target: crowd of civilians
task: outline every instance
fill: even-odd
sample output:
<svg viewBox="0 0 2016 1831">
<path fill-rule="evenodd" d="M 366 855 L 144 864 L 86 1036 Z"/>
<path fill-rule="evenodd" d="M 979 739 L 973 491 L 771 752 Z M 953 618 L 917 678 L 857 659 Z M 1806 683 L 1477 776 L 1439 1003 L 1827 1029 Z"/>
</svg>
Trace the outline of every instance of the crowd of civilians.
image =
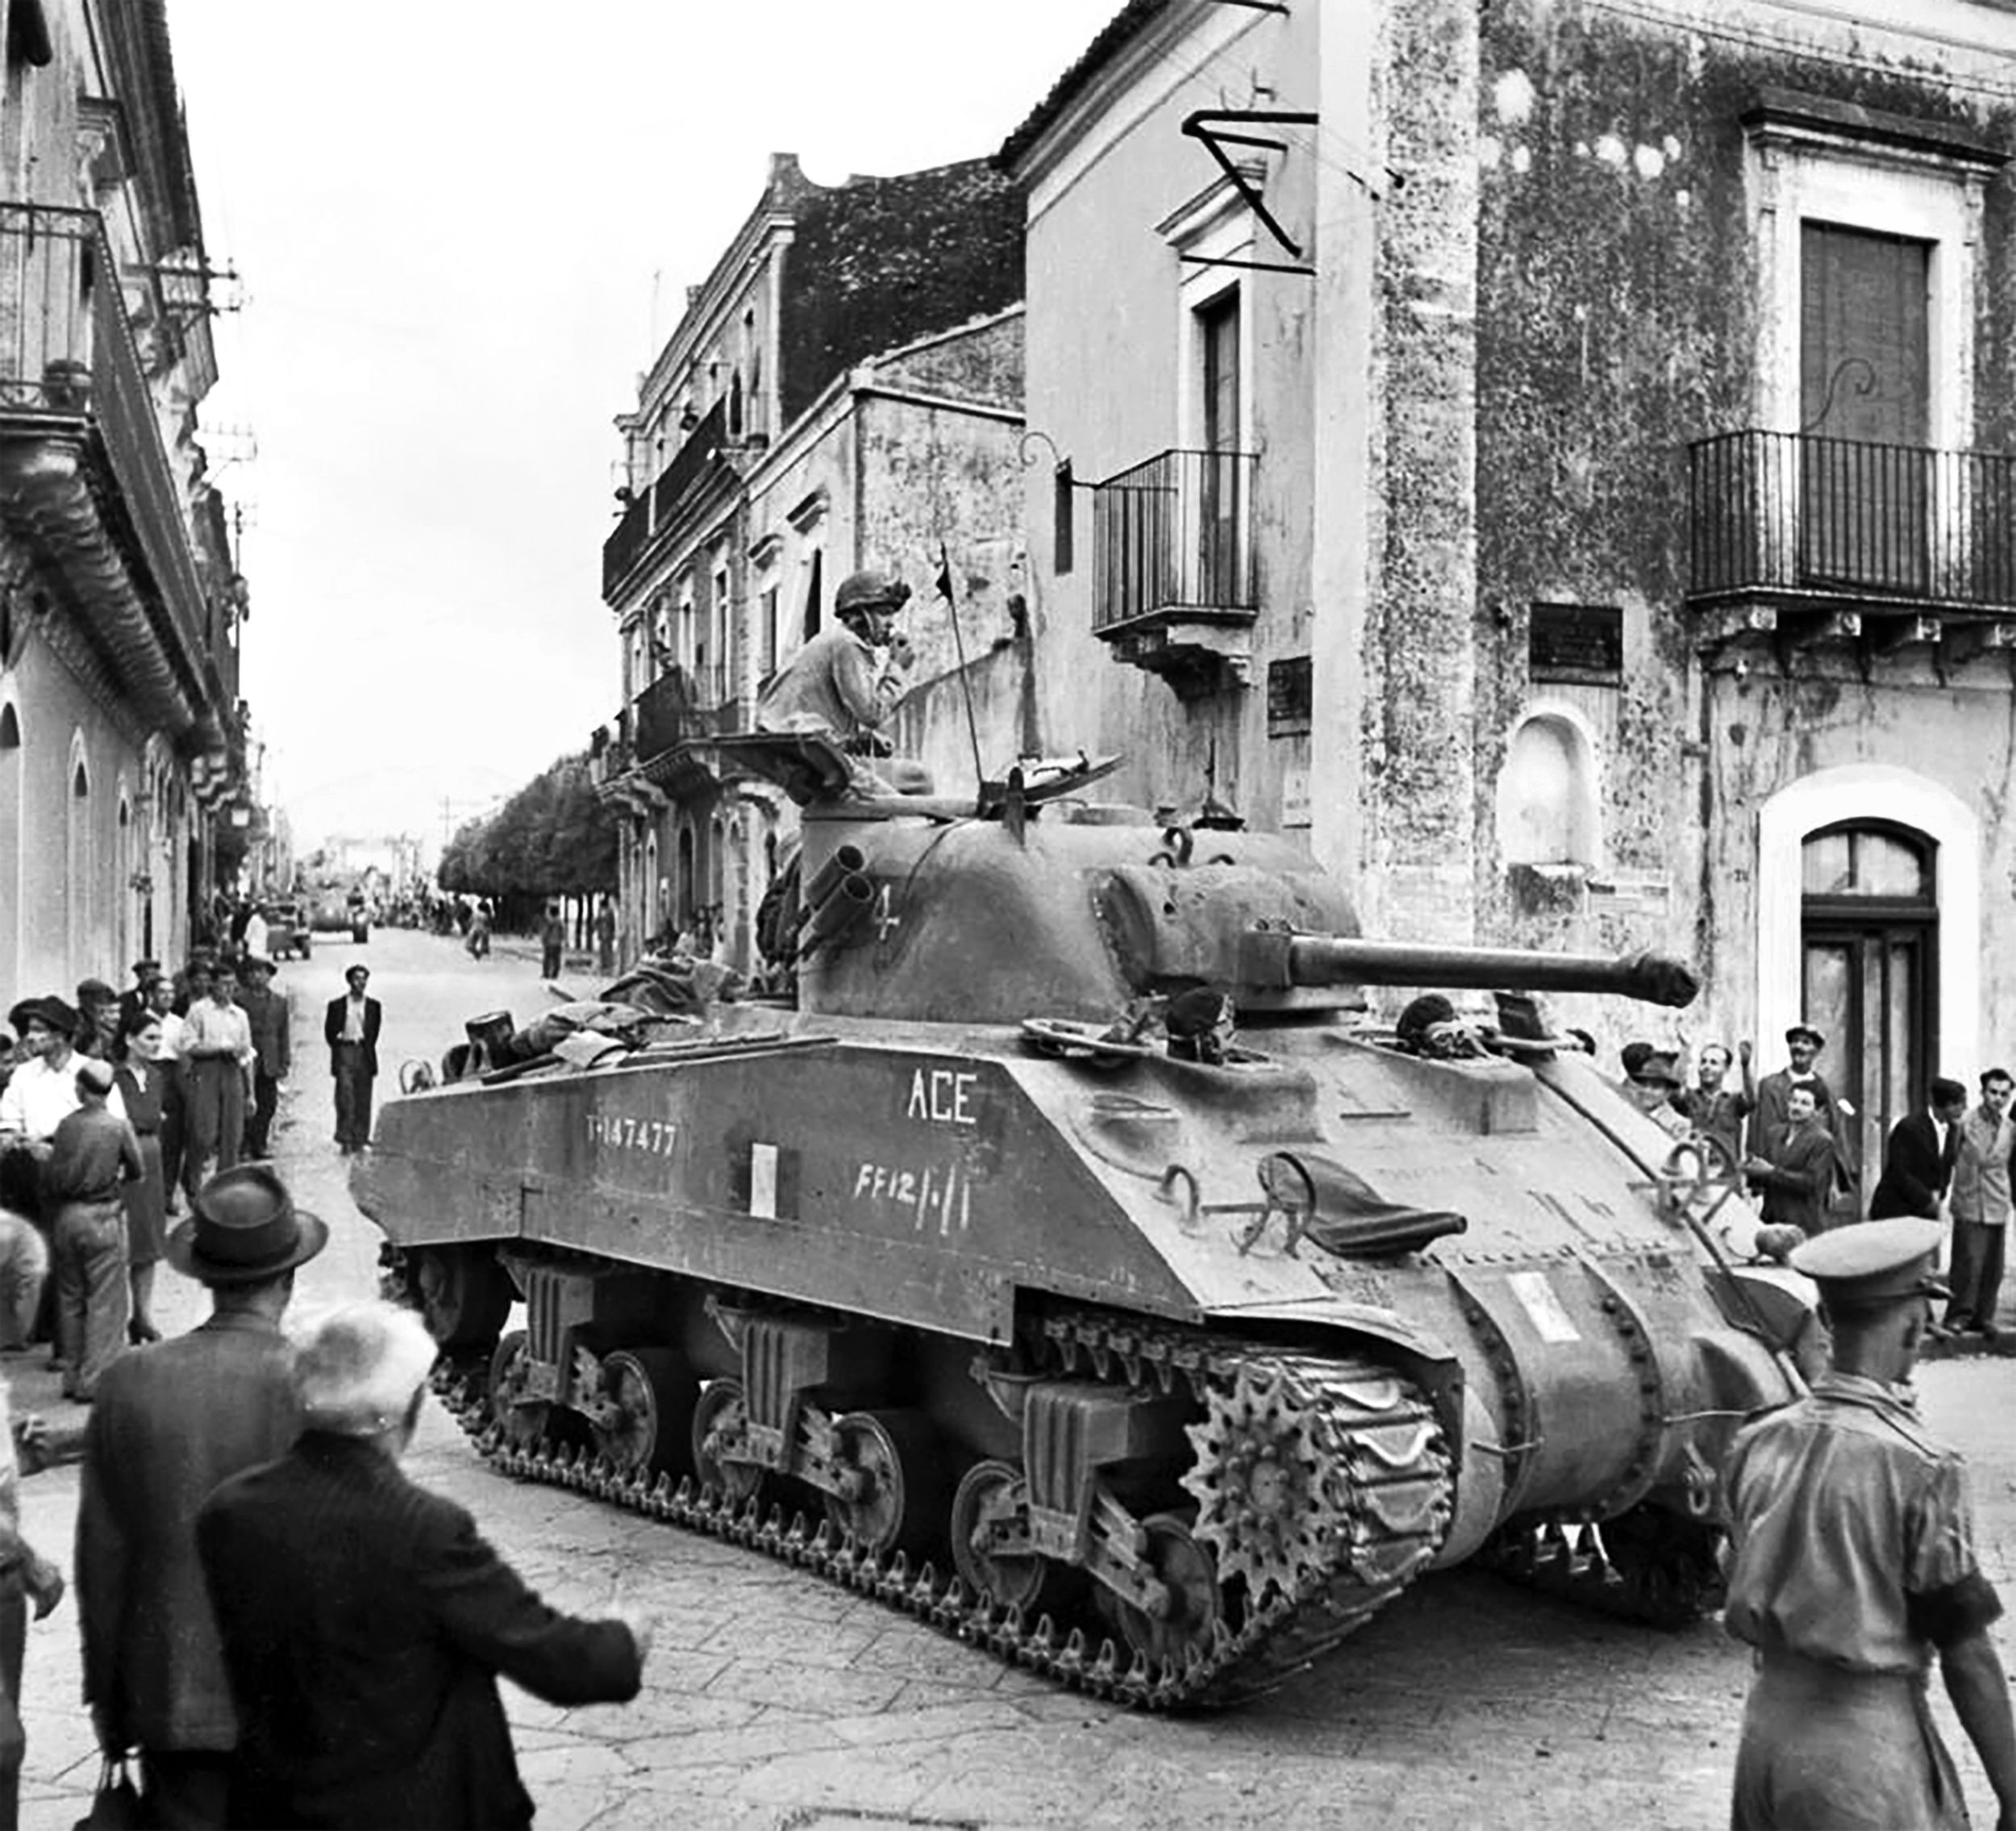
<svg viewBox="0 0 2016 1831">
<path fill-rule="evenodd" d="M 0 1090 L 0 1353 L 21 1353 L 53 1334 L 65 1395 L 93 1404 L 81 1430 L 11 1429 L 0 1378 L 0 1831 L 15 1825 L 25 1741 L 18 1711 L 28 1608 L 45 1615 L 65 1594 L 61 1570 L 19 1536 L 18 1479 L 56 1459 L 83 1458 L 75 1562 L 86 1702 L 107 1761 L 138 1763 L 140 1821 L 156 1826 L 527 1825 L 532 1816 L 494 1683 L 498 1673 L 560 1704 L 627 1699 L 637 1691 L 648 1633 L 624 1620 L 581 1621 L 547 1608 L 485 1542 L 465 1511 L 409 1483 L 398 1466 L 423 1404 L 435 1348 L 417 1317 L 375 1303 L 333 1312 L 295 1349 L 280 1331 L 298 1268 L 323 1248 L 327 1225 L 298 1207 L 266 1157 L 289 1057 L 289 1006 L 264 957 L 197 955 L 173 978 L 144 960 L 124 995 L 99 981 L 14 1006 Z M 339 1141 L 353 1150 L 366 1140 L 378 1011 L 358 965 L 324 1018 L 337 1084 Z M 210 1290 L 211 1316 L 189 1335 L 162 1341 L 148 1308 L 155 1265 L 162 1258 Z"/>
<path fill-rule="evenodd" d="M 74 1006 L 54 994 L 20 1000 L 11 1008 L 0 1070 L 0 1354 L 52 1338 L 67 1396 L 88 1403 L 107 1362 L 121 1346 L 157 1340 L 150 1300 L 168 1221 L 213 1173 L 268 1154 L 280 1093 L 289 1069 L 290 1007 L 267 959 L 197 954 L 173 978 L 151 959 L 135 963 L 133 983 L 123 994 L 97 978 L 79 984 Z"/>
<path fill-rule="evenodd" d="M 1943 1077 L 1931 1080 L 1926 1108 L 1905 1115 L 1889 1131 L 1880 1174 L 1864 1211 L 1856 1156 L 1854 1107 L 1837 1095 L 1818 1066 L 1827 1041 L 1818 1028 L 1801 1022 L 1786 1031 L 1787 1066 L 1759 1079 L 1748 1041 L 1732 1053 L 1718 1043 L 1701 1048 L 1689 1071 L 1682 1053 L 1635 1041 L 1620 1053 L 1627 1097 L 1669 1132 L 1705 1138 L 1725 1170 L 1746 1181 L 1765 1222 L 1760 1244 L 1779 1258 L 1801 1241 L 1855 1221 L 1913 1217 L 1937 1221 L 1947 1232 L 1951 1296 L 1931 1336 L 1994 1340 L 2012 1203 L 2012 1160 L 2016 1157 L 2016 1130 L 2010 1111 L 2016 1078 L 1999 1066 L 1980 1074 L 1978 1103 L 1971 1106 L 1964 1084 Z"/>
</svg>

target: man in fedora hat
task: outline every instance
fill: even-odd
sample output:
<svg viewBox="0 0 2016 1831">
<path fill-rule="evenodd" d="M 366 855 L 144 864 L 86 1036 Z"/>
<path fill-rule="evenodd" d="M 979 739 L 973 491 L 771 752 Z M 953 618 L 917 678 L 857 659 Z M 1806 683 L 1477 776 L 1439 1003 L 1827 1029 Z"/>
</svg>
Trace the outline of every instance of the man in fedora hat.
<svg viewBox="0 0 2016 1831">
<path fill-rule="evenodd" d="M 291 1003 L 285 990 L 275 987 L 273 961 L 262 954 L 248 953 L 240 968 L 245 984 L 238 1001 L 247 1018 L 253 1048 L 253 1097 L 246 1117 L 244 1156 L 252 1159 L 264 1159 L 270 1155 L 271 1133 L 282 1087 L 290 1070 Z"/>
<path fill-rule="evenodd" d="M 1933 1274 L 1942 1231 L 1935 1221 L 1901 1216 L 1836 1230 L 1797 1248 L 1790 1263 L 1816 1281 L 1832 1341 L 1830 1368 L 1806 1396 L 1746 1426 L 1733 1444 L 1722 1478 L 1732 1543 L 1725 1620 L 1730 1632 L 1758 1650 L 1735 1766 L 1731 1824 L 1739 1831 L 1792 1827 L 1963 1827 L 1968 1821 L 1957 1775 L 1926 1707 L 1925 1682 L 1933 1662 L 1994 1790 L 2003 1828 L 2016 1823 L 2016 1728 L 2004 1673 L 1988 1630 L 2001 1605 L 1976 1562 L 1963 1461 L 1924 1429 L 1908 1382 L 1929 1323 L 1929 1299 L 1944 1293 Z"/>
<path fill-rule="evenodd" d="M 212 1316 L 193 1333 L 116 1359 L 101 1381 L 86 1436 L 75 1566 L 82 1633 L 85 1693 L 101 1746 L 110 1754 L 138 1749 L 149 1821 L 166 1825 L 223 1825 L 238 1728 L 194 1535 L 201 1502 L 227 1476 L 283 1454 L 300 1429 L 290 1352 L 279 1330 L 298 1269 L 324 1247 L 326 1224 L 294 1206 L 285 1186 L 267 1165 L 247 1165 L 219 1174 L 198 1193 L 191 1216 L 169 1232 L 165 1250 L 170 1265 L 210 1288 Z"/>
<path fill-rule="evenodd" d="M 631 1700 L 639 1690 L 649 1633 L 626 1620 L 571 1618 L 545 1605 L 486 1542 L 464 1508 L 414 1483 L 399 1467 L 425 1399 L 437 1345 L 414 1312 L 373 1300 L 332 1312 L 302 1348 L 297 1374 L 304 1416 L 302 1435 L 284 1458 L 227 1480 L 202 1506 L 196 1534 L 243 1725 L 231 1817 L 241 1825 L 519 1828 L 531 1825 L 534 1805 L 521 1782 L 495 1679 L 501 1674 L 547 1702 L 568 1705 Z"/>
</svg>

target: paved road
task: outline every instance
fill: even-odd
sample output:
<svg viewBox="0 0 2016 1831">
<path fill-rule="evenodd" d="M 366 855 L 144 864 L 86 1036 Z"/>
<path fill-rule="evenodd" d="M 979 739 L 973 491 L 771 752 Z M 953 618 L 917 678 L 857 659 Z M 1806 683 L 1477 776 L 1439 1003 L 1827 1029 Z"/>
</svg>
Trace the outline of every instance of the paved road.
<svg viewBox="0 0 2016 1831">
<path fill-rule="evenodd" d="M 1544 1826 L 1571 1831 L 1722 1824 L 1747 1664 L 1712 1622 L 1673 1637 L 1625 1628 L 1464 1572 L 1431 1579 L 1307 1676 L 1293 1691 L 1235 1715 L 1181 1722 L 1128 1716 L 1051 1688 L 811 1579 L 562 1493 L 508 1483 L 483 1468 L 439 1411 L 430 1413 L 410 1466 L 473 1508 L 508 1556 L 560 1606 L 591 1611 L 619 1602 L 653 1616 L 660 1635 L 643 1696 L 627 1708 L 555 1710 L 506 1688 L 524 1771 L 547 1831 L 894 1825 L 1246 1828 Z M 284 974 L 296 1002 L 299 1059 L 277 1137 L 278 1158 L 306 1203 L 331 1220 L 332 1245 L 301 1280 L 302 1308 L 373 1290 L 377 1236 L 350 1206 L 337 1153 L 319 1013 L 351 958 L 368 958 L 387 1010 L 384 1061 L 438 1056 L 469 1015 L 506 1006 L 523 1018 L 547 1000 L 529 953 L 475 964 L 450 943 L 389 931 L 361 949 L 333 941 Z M 2016 1600 L 2016 1362 L 1947 1362 L 1923 1370 L 1927 1413 L 1972 1457 L 1987 1570 Z M 69 1831 L 96 1769 L 77 1696 L 73 1608 L 31 1631 L 23 1824 L 31 1831 Z M 76 1471 L 60 1469 L 26 1484 L 24 1524 L 38 1544 L 67 1549 L 75 1515 Z M 165 1320 L 186 1328 L 202 1314 L 202 1294 L 165 1274 Z M 48 1403 L 49 1377 L 16 1361 L 16 1388 L 31 1403 Z M 1984 1782 L 1967 1766 L 1978 1822 L 1993 1822 Z"/>
</svg>

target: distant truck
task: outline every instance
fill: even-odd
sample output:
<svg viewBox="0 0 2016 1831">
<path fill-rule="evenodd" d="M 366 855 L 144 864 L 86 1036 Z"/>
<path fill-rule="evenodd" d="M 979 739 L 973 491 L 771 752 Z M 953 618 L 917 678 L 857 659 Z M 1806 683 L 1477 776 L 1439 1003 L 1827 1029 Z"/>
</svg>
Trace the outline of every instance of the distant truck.
<svg viewBox="0 0 2016 1831">
<path fill-rule="evenodd" d="M 316 932 L 347 932 L 352 941 L 362 944 L 369 940 L 370 911 L 369 898 L 360 887 L 327 884 L 313 891 L 312 928 Z"/>
</svg>

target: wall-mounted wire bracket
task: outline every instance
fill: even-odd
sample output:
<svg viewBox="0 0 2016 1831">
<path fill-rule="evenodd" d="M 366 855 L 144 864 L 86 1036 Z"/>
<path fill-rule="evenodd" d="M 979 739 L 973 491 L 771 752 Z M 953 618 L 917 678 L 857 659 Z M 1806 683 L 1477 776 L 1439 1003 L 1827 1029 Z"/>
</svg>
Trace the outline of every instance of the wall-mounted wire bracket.
<svg viewBox="0 0 2016 1831">
<path fill-rule="evenodd" d="M 1269 209 L 1250 175 L 1238 165 L 1226 149 L 1230 145 L 1284 152 L 1289 150 L 1287 142 L 1234 129 L 1254 125 L 1315 127 L 1320 118 L 1314 113 L 1274 111 L 1218 110 L 1193 111 L 1182 122 L 1181 132 L 1201 142 L 1224 172 L 1243 201 L 1278 245 L 1296 262 L 1304 261 L 1305 251 Z"/>
</svg>

